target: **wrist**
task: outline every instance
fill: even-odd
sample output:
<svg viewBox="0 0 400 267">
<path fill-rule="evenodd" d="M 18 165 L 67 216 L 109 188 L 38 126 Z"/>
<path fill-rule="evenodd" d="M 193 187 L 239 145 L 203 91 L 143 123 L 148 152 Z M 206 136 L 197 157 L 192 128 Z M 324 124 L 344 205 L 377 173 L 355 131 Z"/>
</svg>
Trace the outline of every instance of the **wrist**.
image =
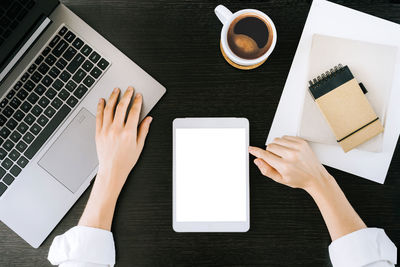
<svg viewBox="0 0 400 267">
<path fill-rule="evenodd" d="M 313 178 L 311 183 L 305 188 L 304 189 L 306 192 L 314 198 L 328 191 L 332 190 L 336 183 L 336 182 L 333 176 L 332 176 L 327 172 L 322 174 L 320 175 L 322 176 Z"/>
</svg>

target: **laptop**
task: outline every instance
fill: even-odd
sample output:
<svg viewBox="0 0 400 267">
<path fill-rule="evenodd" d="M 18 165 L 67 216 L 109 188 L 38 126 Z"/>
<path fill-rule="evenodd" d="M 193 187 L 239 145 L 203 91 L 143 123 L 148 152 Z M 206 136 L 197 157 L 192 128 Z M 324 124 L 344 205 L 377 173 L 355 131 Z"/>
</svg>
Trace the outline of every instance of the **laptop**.
<svg viewBox="0 0 400 267">
<path fill-rule="evenodd" d="M 56 0 L 2 0 L 0 4 L 0 207 L 0 220 L 36 249 L 45 239 L 89 185 L 96 174 L 98 166 L 95 144 L 95 118 L 97 102 L 100 97 L 107 98 L 115 86 L 123 90 L 132 85 L 136 91 L 143 94 L 142 120 L 167 90 L 166 89 L 66 7 Z"/>
</svg>

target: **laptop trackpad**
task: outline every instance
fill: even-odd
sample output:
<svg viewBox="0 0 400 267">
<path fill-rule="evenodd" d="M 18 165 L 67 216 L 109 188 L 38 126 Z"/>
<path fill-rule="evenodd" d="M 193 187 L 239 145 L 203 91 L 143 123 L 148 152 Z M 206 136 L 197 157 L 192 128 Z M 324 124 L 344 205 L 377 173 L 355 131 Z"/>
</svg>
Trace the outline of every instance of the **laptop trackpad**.
<svg viewBox="0 0 400 267">
<path fill-rule="evenodd" d="M 38 164 L 72 192 L 76 192 L 77 190 L 96 167 L 98 163 L 95 144 L 95 117 L 88 111 L 84 107 L 80 111 L 40 160 Z"/>
</svg>

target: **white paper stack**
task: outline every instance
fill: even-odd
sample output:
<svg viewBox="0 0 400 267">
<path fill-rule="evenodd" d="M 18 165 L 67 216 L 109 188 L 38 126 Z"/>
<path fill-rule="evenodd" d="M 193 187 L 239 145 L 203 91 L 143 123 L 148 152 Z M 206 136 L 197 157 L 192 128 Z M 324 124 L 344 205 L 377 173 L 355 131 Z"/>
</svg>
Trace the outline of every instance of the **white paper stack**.
<svg viewBox="0 0 400 267">
<path fill-rule="evenodd" d="M 393 82 L 393 78 L 396 62 L 397 47 L 386 45 L 341 38 L 317 34 L 314 34 L 312 40 L 309 61 L 309 70 L 307 79 L 311 80 L 330 69 L 339 64 L 347 65 L 358 82 L 362 82 L 368 91 L 366 97 L 383 125 L 385 124 L 387 106 Z M 302 115 L 299 127 L 298 135 L 307 140 L 319 143 L 339 146 L 333 133 L 305 85 L 305 95 Z M 362 144 L 356 148 L 360 150 L 374 152 L 381 152 L 383 145 L 383 133 Z"/>
<path fill-rule="evenodd" d="M 317 34 L 372 43 L 377 43 L 400 48 L 400 25 L 336 4 L 323 0 L 314 0 L 311 7 L 291 68 L 267 139 L 266 143 L 272 142 L 273 138 L 285 135 L 297 135 L 301 119 L 306 87 L 309 77 L 309 70 L 310 54 L 313 36 Z M 384 182 L 398 139 L 400 131 L 400 107 L 399 103 L 400 95 L 400 53 L 396 52 L 394 73 L 386 111 L 385 127 L 381 152 L 370 152 L 354 149 L 346 153 L 338 146 L 311 142 L 311 146 L 323 164 L 348 172 L 379 183 Z"/>
</svg>

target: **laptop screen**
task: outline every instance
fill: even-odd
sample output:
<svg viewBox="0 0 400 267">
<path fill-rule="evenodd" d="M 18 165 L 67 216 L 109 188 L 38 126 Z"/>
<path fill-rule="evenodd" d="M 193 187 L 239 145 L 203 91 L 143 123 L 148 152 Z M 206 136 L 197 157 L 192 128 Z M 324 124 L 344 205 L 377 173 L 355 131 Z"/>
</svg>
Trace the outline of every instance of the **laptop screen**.
<svg viewBox="0 0 400 267">
<path fill-rule="evenodd" d="M 58 4 L 58 0 L 1 0 L 0 5 L 0 83 L 21 57 L 22 56 L 19 52 L 25 45 L 32 35 L 44 20 Z"/>
</svg>

